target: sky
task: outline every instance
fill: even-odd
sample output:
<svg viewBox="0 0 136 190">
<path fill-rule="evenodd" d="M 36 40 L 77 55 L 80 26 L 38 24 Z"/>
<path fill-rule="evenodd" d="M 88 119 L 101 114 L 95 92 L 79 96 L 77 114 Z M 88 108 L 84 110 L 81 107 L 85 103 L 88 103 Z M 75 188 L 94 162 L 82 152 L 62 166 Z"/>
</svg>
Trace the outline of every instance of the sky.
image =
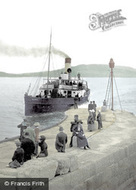
<svg viewBox="0 0 136 190">
<path fill-rule="evenodd" d="M 72 66 L 83 64 L 109 64 L 110 57 L 114 59 L 115 66 L 128 66 L 136 69 L 135 57 L 136 31 L 135 17 L 136 19 L 135 0 L 95 0 L 96 1 L 88 0 L 11 0 L 0 0 L 0 44 L 2 44 L 0 47 L 0 71 L 4 72 L 13 73 L 38 72 L 42 70 L 46 55 L 33 56 L 33 54 L 25 56 L 19 55 L 15 55 L 18 49 L 22 48 L 26 51 L 32 48 L 47 48 L 49 44 L 50 33 L 52 29 L 52 46 L 67 54 L 72 60 Z M 104 31 L 100 28 L 92 31 L 89 27 L 90 21 L 89 19 L 90 15 L 98 13 L 102 15 L 120 9 L 121 9 L 121 16 L 125 17 L 124 24 L 121 26 L 111 28 L 110 30 Z M 56 69 L 64 66 L 64 57 L 55 56 L 54 65 L 56 65 Z M 12 55 L 7 54 L 8 49 L 16 50 Z"/>
</svg>

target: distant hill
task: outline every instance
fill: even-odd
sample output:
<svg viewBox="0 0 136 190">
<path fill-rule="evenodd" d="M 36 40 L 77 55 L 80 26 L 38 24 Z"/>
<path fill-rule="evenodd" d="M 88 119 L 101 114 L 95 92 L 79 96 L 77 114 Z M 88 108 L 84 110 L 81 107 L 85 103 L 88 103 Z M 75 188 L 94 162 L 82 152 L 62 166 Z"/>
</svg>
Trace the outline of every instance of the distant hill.
<svg viewBox="0 0 136 190">
<path fill-rule="evenodd" d="M 101 65 L 92 64 L 88 65 L 80 65 L 72 67 L 72 76 L 76 76 L 78 74 L 76 73 L 80 73 L 82 77 L 108 77 L 110 72 L 110 69 L 108 65 Z M 136 77 L 136 69 L 134 69 L 130 67 L 116 66 L 114 69 L 114 76 L 117 77 Z M 35 76 L 33 77 L 40 76 L 47 76 L 47 72 L 42 72 L 30 73 L 16 74 L 12 74 L 1 72 L 0 73 L 0 77 L 30 77 Z M 50 76 L 58 77 L 58 75 L 62 72 L 64 72 L 64 69 L 60 69 L 58 70 L 52 71 L 50 72 Z"/>
</svg>

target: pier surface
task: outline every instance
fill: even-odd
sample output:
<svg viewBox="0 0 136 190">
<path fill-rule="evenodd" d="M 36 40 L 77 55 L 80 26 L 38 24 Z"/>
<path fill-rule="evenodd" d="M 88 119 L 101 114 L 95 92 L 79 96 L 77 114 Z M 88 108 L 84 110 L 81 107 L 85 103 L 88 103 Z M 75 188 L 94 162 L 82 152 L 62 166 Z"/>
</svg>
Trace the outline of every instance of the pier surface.
<svg viewBox="0 0 136 190">
<path fill-rule="evenodd" d="M 88 132 L 87 127 L 88 110 L 84 108 L 77 109 L 71 109 L 66 112 L 67 118 L 64 122 L 50 129 L 41 132 L 40 134 L 46 136 L 48 147 L 49 156 L 46 158 L 42 158 L 36 159 L 35 157 L 31 160 L 25 163 L 22 167 L 17 169 L 12 169 L 5 166 L 10 162 L 14 152 L 16 148 L 14 141 L 10 141 L 6 142 L 0 144 L 0 177 L 49 177 L 49 190 L 59 190 L 57 189 L 66 190 L 83 190 L 83 189 L 87 190 L 91 189 L 98 190 L 106 190 L 136 189 L 136 164 L 135 160 L 136 156 L 136 117 L 132 114 L 127 112 L 115 111 L 107 110 L 106 112 L 102 112 L 103 130 L 97 130 L 97 122 L 95 122 L 96 126 L 96 130 L 92 132 Z M 84 132 L 88 140 L 91 149 L 86 150 L 77 148 L 69 148 L 69 144 L 71 136 L 70 127 L 70 122 L 73 121 L 75 114 L 78 114 L 80 119 L 83 121 L 83 126 Z M 68 136 L 68 143 L 66 147 L 66 153 L 58 153 L 55 148 L 55 141 L 56 135 L 59 131 L 59 127 L 60 125 L 64 127 L 64 131 Z"/>
</svg>

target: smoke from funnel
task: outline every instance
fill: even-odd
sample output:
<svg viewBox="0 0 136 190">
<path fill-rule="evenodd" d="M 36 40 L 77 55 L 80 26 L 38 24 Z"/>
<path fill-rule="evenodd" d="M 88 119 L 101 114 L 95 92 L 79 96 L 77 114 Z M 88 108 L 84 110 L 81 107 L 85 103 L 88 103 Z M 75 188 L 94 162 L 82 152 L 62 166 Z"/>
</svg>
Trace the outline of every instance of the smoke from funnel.
<svg viewBox="0 0 136 190">
<path fill-rule="evenodd" d="M 57 49 L 52 46 L 52 52 L 55 54 L 65 58 L 70 58 L 67 54 Z"/>
<path fill-rule="evenodd" d="M 49 52 L 49 48 L 41 47 L 29 48 L 29 49 L 17 46 L 12 46 L 5 44 L 4 43 L 0 41 L 0 53 L 1 55 L 14 56 L 30 56 L 39 57 L 45 55 Z M 67 54 L 62 51 L 57 49 L 52 46 L 52 53 L 53 53 L 60 56 L 65 58 L 70 56 L 67 55 Z"/>
</svg>

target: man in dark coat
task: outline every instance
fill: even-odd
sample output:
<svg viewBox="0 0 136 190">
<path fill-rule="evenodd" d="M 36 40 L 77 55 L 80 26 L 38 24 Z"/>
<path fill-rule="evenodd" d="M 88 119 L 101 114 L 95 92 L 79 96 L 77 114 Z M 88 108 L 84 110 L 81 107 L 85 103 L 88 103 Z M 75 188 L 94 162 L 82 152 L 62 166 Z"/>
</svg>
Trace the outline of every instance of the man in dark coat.
<svg viewBox="0 0 136 190">
<path fill-rule="evenodd" d="M 60 126 L 59 131 L 61 132 L 57 134 L 56 139 L 55 146 L 58 152 L 65 152 L 65 146 L 67 142 L 68 138 L 67 140 L 67 135 L 62 131 L 64 130 L 63 127 Z"/>
<path fill-rule="evenodd" d="M 99 112 L 97 116 L 98 125 L 98 129 L 102 129 L 102 119 L 101 114 L 99 109 Z"/>
<path fill-rule="evenodd" d="M 33 153 L 34 155 L 35 146 L 34 142 L 30 139 L 29 134 L 30 133 L 26 132 L 24 137 L 26 137 L 22 140 L 21 144 L 21 148 L 23 148 L 24 152 L 24 162 L 28 161 L 26 160 L 31 160 L 31 157 Z"/>
<path fill-rule="evenodd" d="M 91 100 L 89 105 L 88 103 L 88 111 L 93 109 L 93 105 Z"/>
<path fill-rule="evenodd" d="M 96 114 L 96 108 L 97 106 L 94 100 L 93 103 L 93 108 L 94 112 L 93 110 L 94 121 L 95 120 Z"/>
<path fill-rule="evenodd" d="M 37 155 L 37 159 L 39 157 L 47 157 L 48 155 L 48 149 L 47 151 L 48 147 L 45 141 L 46 139 L 47 138 L 43 135 L 41 135 L 40 138 L 39 147 L 40 145 L 41 150 L 38 156 Z"/>
<path fill-rule="evenodd" d="M 78 115 L 74 115 L 74 122 L 71 122 L 71 124 L 70 131 L 73 132 L 73 128 L 77 127 L 78 123 Z M 68 146 L 72 147 L 73 145 L 72 146 L 73 136 L 76 134 L 73 133 L 71 138 L 70 145 Z"/>
</svg>

